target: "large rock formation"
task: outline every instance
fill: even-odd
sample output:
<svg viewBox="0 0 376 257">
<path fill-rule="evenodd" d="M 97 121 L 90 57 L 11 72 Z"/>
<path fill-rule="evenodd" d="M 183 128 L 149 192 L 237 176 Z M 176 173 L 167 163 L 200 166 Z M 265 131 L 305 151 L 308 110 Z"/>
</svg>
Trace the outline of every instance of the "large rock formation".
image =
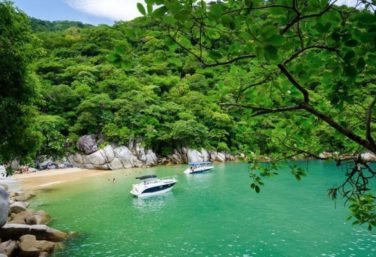
<svg viewBox="0 0 376 257">
<path fill-rule="evenodd" d="M 120 169 L 124 169 L 136 167 L 148 167 L 160 164 L 181 164 L 191 162 L 201 162 L 205 161 L 222 162 L 229 160 L 235 160 L 234 156 L 226 153 L 213 151 L 209 152 L 203 148 L 199 150 L 191 149 L 184 147 L 175 149 L 171 155 L 159 158 L 157 156 L 151 149 L 145 149 L 139 141 L 131 140 L 128 145 L 124 146 L 107 145 L 102 149 L 98 149 L 97 146 L 96 137 L 92 135 L 87 135 L 80 138 L 80 139 L 77 143 L 77 148 L 81 151 L 68 157 L 69 162 L 78 167 L 90 169 L 108 169 L 113 170 Z"/>
<path fill-rule="evenodd" d="M 156 165 L 158 163 L 158 159 L 155 153 L 150 149 L 145 149 L 139 145 L 134 146 L 134 148 L 130 148 L 126 146 L 121 146 L 115 147 L 111 145 L 107 145 L 107 146 L 103 148 L 88 155 L 77 153 L 68 157 L 69 161 L 78 167 L 86 168 L 91 169 L 111 169 L 111 170 L 128 168 L 137 167 L 147 167 Z"/>
<path fill-rule="evenodd" d="M 39 257 L 41 252 L 42 253 L 52 253 L 55 248 L 56 243 L 51 242 L 44 240 L 37 240 L 35 236 L 33 235 L 23 235 L 20 239 L 19 247 L 20 249 L 20 256 L 31 257 Z"/>
<path fill-rule="evenodd" d="M 370 162 L 376 162 L 376 155 L 372 153 L 368 152 L 364 153 L 362 153 L 361 156 L 362 160 Z"/>
<path fill-rule="evenodd" d="M 188 149 L 187 156 L 188 162 L 200 162 L 209 161 L 210 159 L 209 153 L 204 149 L 201 149 L 201 151 L 196 150 L 192 149 Z"/>
<path fill-rule="evenodd" d="M 9 198 L 8 194 L 5 190 L 4 188 L 0 187 L 0 229 L 7 221 L 9 210 Z"/>
<path fill-rule="evenodd" d="M 79 150 L 85 154 L 90 154 L 98 150 L 97 143 L 95 135 L 83 135 L 78 141 L 76 145 L 78 150 Z"/>
<path fill-rule="evenodd" d="M 34 225 L 18 224 L 14 224 L 6 223 L 0 230 L 1 240 L 18 240 L 22 236 L 28 234 L 36 236 L 36 240 L 46 240 L 54 242 L 60 242 L 67 238 L 67 234 L 63 232 L 49 227 L 45 225 Z"/>
</svg>

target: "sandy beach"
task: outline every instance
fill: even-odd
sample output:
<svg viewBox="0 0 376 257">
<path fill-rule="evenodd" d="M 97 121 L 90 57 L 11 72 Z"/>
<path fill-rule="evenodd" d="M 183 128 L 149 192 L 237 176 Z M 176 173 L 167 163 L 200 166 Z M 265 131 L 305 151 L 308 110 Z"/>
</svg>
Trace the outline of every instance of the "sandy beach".
<svg viewBox="0 0 376 257">
<path fill-rule="evenodd" d="M 16 174 L 11 177 L 18 182 L 20 182 L 21 186 L 24 190 L 33 190 L 51 186 L 63 183 L 65 183 L 88 177 L 104 175 L 112 172 L 108 170 L 92 170 L 77 168 L 69 168 L 67 169 L 56 169 L 40 171 L 32 173 L 20 174 Z"/>
</svg>

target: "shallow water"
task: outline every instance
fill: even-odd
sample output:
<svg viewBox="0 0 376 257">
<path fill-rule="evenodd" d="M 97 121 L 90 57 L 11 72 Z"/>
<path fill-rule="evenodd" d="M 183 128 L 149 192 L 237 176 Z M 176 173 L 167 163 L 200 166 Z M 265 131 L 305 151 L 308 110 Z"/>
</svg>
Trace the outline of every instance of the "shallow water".
<svg viewBox="0 0 376 257">
<path fill-rule="evenodd" d="M 266 184 L 259 195 L 251 191 L 247 164 L 234 163 L 218 165 L 209 174 L 187 175 L 182 174 L 185 166 L 161 167 L 137 170 L 130 175 L 123 171 L 118 171 L 102 176 L 95 176 L 66 185 L 55 186 L 55 190 L 47 190 L 39 194 L 34 206 L 48 211 L 54 219 L 51 225 L 62 230 L 80 232 L 77 236 L 70 238 L 65 248 L 54 255 L 59 257 L 90 256 L 233 256 L 249 257 L 254 256 L 376 256 L 376 234 L 358 226 L 353 226 L 347 221 L 348 211 L 340 202 L 335 203 L 328 198 L 327 189 L 342 180 L 345 169 L 337 169 L 333 163 L 314 161 L 297 163 L 308 168 L 309 175 L 300 182 L 296 181 L 287 169 L 281 169 L 281 175 L 265 180 Z M 172 191 L 164 195 L 146 199 L 134 199 L 129 193 L 136 174 L 156 174 L 160 176 L 177 175 L 179 181 Z"/>
</svg>

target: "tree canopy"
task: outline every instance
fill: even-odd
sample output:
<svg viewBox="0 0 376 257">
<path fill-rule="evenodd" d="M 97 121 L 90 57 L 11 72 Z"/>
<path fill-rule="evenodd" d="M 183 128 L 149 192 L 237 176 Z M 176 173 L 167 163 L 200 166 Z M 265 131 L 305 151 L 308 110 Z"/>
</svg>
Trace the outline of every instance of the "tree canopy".
<svg viewBox="0 0 376 257">
<path fill-rule="evenodd" d="M 252 157 L 251 187 L 258 193 L 263 182 L 262 178 L 276 173 L 278 161 L 299 157 L 319 158 L 322 151 L 337 151 L 338 155 L 345 154 L 359 155 L 366 150 L 375 153 L 375 128 L 376 82 L 375 73 L 376 21 L 373 1 L 359 1 L 359 8 L 335 5 L 336 1 L 316 0 L 227 0 L 223 1 L 165 0 L 147 0 L 145 5 L 136 5 L 144 16 L 128 22 L 119 22 L 112 26 L 103 25 L 93 26 L 75 22 L 48 22 L 29 18 L 7 1 L 0 1 L 0 135 L 0 158 L 2 162 L 17 159 L 28 161 L 42 155 L 59 158 L 74 150 L 76 140 L 84 134 L 96 134 L 106 143 L 125 144 L 137 140 L 161 155 L 168 155 L 177 147 L 206 148 L 235 153 L 245 153 Z M 350 205 L 357 222 L 376 225 L 375 200 L 368 186 L 376 174 L 371 165 L 360 158 L 355 158 L 343 184 L 329 189 L 329 195 L 334 198 L 341 195 L 350 200 Z M 305 171 L 291 163 L 291 171 L 298 180 L 303 176 Z M 264 154 L 273 160 L 267 164 L 261 164 L 257 161 Z"/>
<path fill-rule="evenodd" d="M 29 22 L 27 16 L 13 7 L 11 3 L 7 2 L 0 2 L 0 133 L 1 137 L 0 148 L 0 162 L 8 161 L 21 157 L 26 158 L 33 156 L 40 145 L 40 139 L 41 135 L 35 127 L 32 116 L 36 114 L 35 103 L 38 92 L 38 80 L 29 68 L 28 64 L 31 62 L 33 56 L 32 49 L 32 44 L 33 38 L 29 26 Z"/>
<path fill-rule="evenodd" d="M 374 114 L 376 107 L 376 80 L 375 73 L 376 21 L 374 1 L 359 0 L 356 8 L 336 5 L 336 0 L 316 0 L 312 1 L 298 0 L 276 0 L 272 1 L 256 0 L 193 1 L 189 0 L 147 0 L 145 6 L 138 4 L 139 11 L 150 18 L 163 24 L 166 35 L 170 40 L 168 46 L 175 45 L 189 54 L 199 62 L 201 67 L 229 67 L 235 74 L 233 81 L 218 88 L 220 96 L 220 105 L 248 117 L 258 133 L 264 134 L 263 138 L 276 159 L 290 158 L 296 154 L 303 154 L 318 157 L 320 152 L 327 149 L 334 149 L 341 153 L 350 153 L 359 154 L 365 150 L 376 154 Z M 357 222 L 369 224 L 369 229 L 376 224 L 376 210 L 375 199 L 370 190 L 368 182 L 375 177 L 376 173 L 360 156 L 354 160 L 354 167 L 348 172 L 346 180 L 342 185 L 329 189 L 329 195 L 334 198 L 339 194 L 352 201 L 350 205 Z M 260 174 L 252 173 L 252 188 L 259 192 L 262 184 L 261 177 L 273 175 L 274 166 L 261 169 Z M 292 165 L 291 170 L 298 180 L 305 172 Z M 261 168 L 255 161 L 254 168 Z"/>
</svg>

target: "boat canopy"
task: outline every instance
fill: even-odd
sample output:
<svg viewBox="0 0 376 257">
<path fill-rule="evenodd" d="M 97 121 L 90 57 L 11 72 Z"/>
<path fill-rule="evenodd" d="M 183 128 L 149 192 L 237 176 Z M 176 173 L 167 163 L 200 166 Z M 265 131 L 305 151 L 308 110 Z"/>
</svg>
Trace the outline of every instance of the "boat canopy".
<svg viewBox="0 0 376 257">
<path fill-rule="evenodd" d="M 188 164 L 188 165 L 193 166 L 208 165 L 213 163 L 211 162 L 191 162 L 189 163 Z"/>
<path fill-rule="evenodd" d="M 155 178 L 158 176 L 154 175 L 146 175 L 144 176 L 136 177 L 136 179 L 143 180 L 151 178 Z"/>
</svg>

